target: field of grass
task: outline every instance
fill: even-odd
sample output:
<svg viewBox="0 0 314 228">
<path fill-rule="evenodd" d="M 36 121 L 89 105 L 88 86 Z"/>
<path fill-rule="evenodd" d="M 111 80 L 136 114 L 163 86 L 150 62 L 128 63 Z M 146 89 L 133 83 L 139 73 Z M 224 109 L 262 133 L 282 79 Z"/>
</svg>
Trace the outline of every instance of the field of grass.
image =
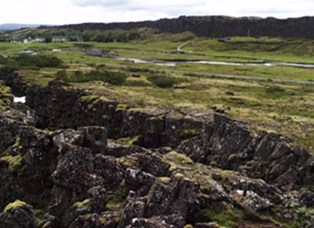
<svg viewBox="0 0 314 228">
<path fill-rule="evenodd" d="M 186 62 L 193 60 L 218 61 L 240 63 L 277 62 L 303 63 L 314 64 L 314 41 L 277 38 L 268 38 L 234 37 L 228 42 L 220 42 L 215 39 L 198 38 L 189 33 L 179 34 L 161 34 L 155 33 L 144 39 L 123 43 L 114 42 L 108 43 L 86 42 L 14 44 L 8 43 L 0 43 L 0 51 L 3 56 L 10 56 L 15 55 L 22 51 L 30 50 L 38 54 L 55 56 L 63 60 L 63 68 L 42 68 L 20 69 L 20 73 L 29 81 L 43 85 L 56 78 L 75 83 L 81 88 L 88 88 L 96 94 L 106 90 L 113 94 L 120 95 L 139 105 L 172 105 L 202 110 L 220 109 L 235 118 L 244 120 L 254 131 L 265 130 L 278 132 L 292 138 L 303 147 L 314 153 L 314 68 L 301 68 L 285 66 L 272 66 L 218 65 L 199 64 Z M 108 80 L 97 77 L 90 72 L 103 72 L 112 71 L 121 73 L 126 76 L 126 80 L 120 81 L 119 85 L 105 86 Z M 176 61 L 176 66 L 165 66 L 151 62 L 134 63 L 134 62 L 117 58 L 138 58 L 144 60 Z M 98 57 L 87 54 L 92 50 L 104 53 L 110 53 L 109 57 Z M 231 78 L 220 77 L 221 74 L 235 76 Z M 180 50 L 176 49 L 184 43 L 188 44 Z M 250 76 L 250 80 L 237 76 Z M 282 81 L 273 81 L 278 78 Z M 103 81 L 101 84 L 95 80 Z M 284 80 L 296 80 L 294 82 Z"/>
</svg>

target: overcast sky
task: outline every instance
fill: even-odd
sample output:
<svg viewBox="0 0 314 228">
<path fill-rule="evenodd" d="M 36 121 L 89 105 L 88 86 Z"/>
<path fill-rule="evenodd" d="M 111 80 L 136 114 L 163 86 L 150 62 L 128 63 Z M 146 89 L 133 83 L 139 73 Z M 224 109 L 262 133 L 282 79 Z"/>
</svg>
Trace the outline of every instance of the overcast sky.
<svg viewBox="0 0 314 228">
<path fill-rule="evenodd" d="M 182 15 L 218 15 L 241 16 L 255 16 L 266 17 L 271 16 L 279 18 L 310 16 L 314 16 L 314 0 L 269 0 L 265 1 L 261 0 L 2 0 L 0 3 L 0 24 L 7 23 L 59 24 L 89 22 L 113 22 L 151 20 L 162 18 L 173 18 Z"/>
</svg>

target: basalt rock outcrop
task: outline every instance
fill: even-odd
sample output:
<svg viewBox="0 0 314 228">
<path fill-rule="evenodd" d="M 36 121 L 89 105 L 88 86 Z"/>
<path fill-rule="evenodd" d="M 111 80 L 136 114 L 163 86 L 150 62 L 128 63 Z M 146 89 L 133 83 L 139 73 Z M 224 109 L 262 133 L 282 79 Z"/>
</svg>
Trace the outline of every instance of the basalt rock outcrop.
<svg viewBox="0 0 314 228">
<path fill-rule="evenodd" d="M 0 112 L 1 149 L 0 154 L 0 227 L 179 227 L 286 227 L 290 226 L 311 228 L 314 223 L 313 195 L 314 167 L 313 156 L 296 145 L 290 140 L 278 134 L 262 132 L 256 135 L 247 128 L 245 124 L 229 118 L 225 115 L 159 107 L 140 108 L 114 100 L 106 99 L 106 95 L 96 95 L 61 82 L 53 82 L 44 88 L 30 86 L 26 91 L 28 106 L 13 104 Z"/>
<path fill-rule="evenodd" d="M 162 19 L 155 21 L 129 22 L 130 23 L 110 23 L 106 24 L 102 23 L 90 23 L 67 25 L 56 27 L 55 28 L 63 29 L 66 28 L 78 30 L 104 30 L 123 29 L 127 30 L 129 29 L 144 28 L 142 27 L 157 29 L 161 32 L 166 33 L 180 33 L 189 31 L 199 36 L 210 37 L 246 36 L 253 36 L 287 37 L 314 38 L 314 33 L 312 32 L 314 28 L 313 21 L 314 23 L 314 18 L 312 17 L 293 18 L 285 19 L 268 18 L 244 17 L 238 18 L 223 16 L 183 16 L 173 19 Z"/>
</svg>

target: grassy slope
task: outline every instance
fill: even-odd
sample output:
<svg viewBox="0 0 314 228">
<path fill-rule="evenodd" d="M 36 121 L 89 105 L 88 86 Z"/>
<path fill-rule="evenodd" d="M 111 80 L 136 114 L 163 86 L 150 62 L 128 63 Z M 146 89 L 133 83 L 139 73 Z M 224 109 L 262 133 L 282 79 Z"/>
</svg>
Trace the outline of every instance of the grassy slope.
<svg viewBox="0 0 314 228">
<path fill-rule="evenodd" d="M 33 50 L 40 53 L 58 56 L 63 59 L 68 67 L 66 71 L 70 74 L 77 70 L 83 71 L 91 71 L 97 64 L 100 68 L 124 71 L 130 76 L 124 86 L 114 86 L 109 89 L 98 83 L 79 84 L 81 88 L 91 86 L 94 92 L 108 90 L 113 93 L 124 94 L 139 104 L 167 104 L 190 107 L 205 110 L 214 106 L 225 109 L 228 114 L 236 118 L 246 120 L 253 129 L 258 130 L 263 129 L 276 131 L 293 138 L 299 143 L 310 151 L 314 152 L 314 117 L 313 113 L 314 95 L 314 85 L 308 85 L 277 83 L 276 85 L 273 81 L 254 81 L 208 78 L 204 76 L 195 77 L 184 74 L 182 70 L 212 73 L 257 76 L 271 79 L 275 78 L 305 80 L 314 80 L 314 69 L 304 69 L 288 67 L 269 67 L 200 65 L 181 63 L 174 67 L 157 66 L 152 64 L 135 64 L 129 61 L 123 61 L 112 58 L 106 58 L 94 57 L 86 55 L 84 50 L 74 43 L 26 44 L 13 44 L 1 43 L 0 47 L 1 53 L 5 55 L 13 54 L 21 50 Z M 135 57 L 145 59 L 157 59 L 176 60 L 180 59 L 193 60 L 229 61 L 244 62 L 255 62 L 259 60 L 296 62 L 303 63 L 314 63 L 314 40 L 285 40 L 277 38 L 262 38 L 258 39 L 238 37 L 232 39 L 230 43 L 221 43 L 214 39 L 196 38 L 188 33 L 176 35 L 155 34 L 143 40 L 126 43 L 88 43 L 91 49 L 114 51 L 118 57 Z M 147 80 L 148 75 L 154 74 L 153 69 L 168 70 L 165 74 L 171 77 L 186 79 L 172 88 L 160 89 Z M 59 69 L 33 69 L 21 71 L 29 81 L 35 81 L 43 85 L 54 78 L 55 74 Z M 183 50 L 192 52 L 183 54 L 175 52 L 176 48 L 187 41 L 191 41 Z M 53 52 L 52 49 L 62 49 L 58 52 Z M 136 72 L 129 72 L 131 66 Z M 132 74 L 137 74 L 137 77 L 132 77 Z"/>
</svg>

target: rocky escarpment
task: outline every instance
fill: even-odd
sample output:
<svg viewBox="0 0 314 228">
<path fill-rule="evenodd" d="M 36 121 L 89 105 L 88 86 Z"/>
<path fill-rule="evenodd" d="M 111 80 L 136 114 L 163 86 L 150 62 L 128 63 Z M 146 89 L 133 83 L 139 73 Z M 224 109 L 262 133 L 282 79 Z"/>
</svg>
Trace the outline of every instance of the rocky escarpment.
<svg viewBox="0 0 314 228">
<path fill-rule="evenodd" d="M 223 115 L 167 108 L 139 108 L 120 101 L 109 100 L 106 94 L 94 96 L 90 91 L 78 89 L 70 85 L 58 82 L 51 82 L 46 88 L 29 87 L 25 90 L 27 97 L 27 106 L 13 104 L 0 112 L 1 127 L 0 176 L 1 181 L 0 190 L 0 227 L 192 227 L 256 227 L 284 227 L 289 225 L 297 227 L 311 227 L 314 222 L 313 199 L 314 159 L 310 154 L 280 135 L 264 132 L 255 135 L 244 124 Z"/>
<path fill-rule="evenodd" d="M 80 30 L 101 30 L 124 29 L 131 29 L 147 27 L 150 28 L 157 29 L 161 32 L 168 33 L 180 33 L 189 31 L 199 36 L 210 37 L 244 36 L 251 36 L 256 37 L 260 36 L 283 37 L 314 38 L 314 33 L 312 32 L 314 28 L 314 18 L 312 17 L 293 18 L 287 19 L 266 18 L 266 19 L 250 17 L 245 17 L 237 18 L 221 16 L 188 16 L 190 17 L 182 16 L 175 19 L 163 19 L 155 21 L 132 22 L 128 23 L 111 23 L 107 24 L 101 23 L 91 23 L 67 25 L 56 27 L 62 29 L 66 28 Z"/>
</svg>

